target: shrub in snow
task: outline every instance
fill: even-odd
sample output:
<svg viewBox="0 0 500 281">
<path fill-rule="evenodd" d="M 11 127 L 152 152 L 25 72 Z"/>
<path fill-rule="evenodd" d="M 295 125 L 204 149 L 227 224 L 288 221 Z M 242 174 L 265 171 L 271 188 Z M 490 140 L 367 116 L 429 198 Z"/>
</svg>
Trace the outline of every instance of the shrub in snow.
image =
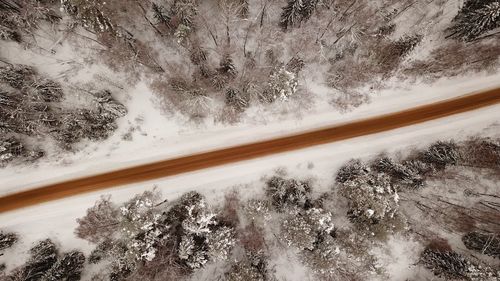
<svg viewBox="0 0 500 281">
<path fill-rule="evenodd" d="M 460 158 L 460 152 L 457 144 L 452 141 L 438 141 L 421 153 L 420 158 L 424 162 L 435 165 L 437 168 L 442 169 L 448 165 L 456 165 Z"/>
<path fill-rule="evenodd" d="M 13 245 L 18 241 L 18 237 L 17 234 L 13 233 L 0 231 L 0 251 L 2 251 L 6 249 L 11 247 Z"/>
<path fill-rule="evenodd" d="M 402 164 L 394 162 L 391 158 L 387 157 L 382 157 L 377 159 L 373 162 L 371 166 L 375 171 L 385 173 L 391 177 L 392 184 L 402 187 L 414 189 L 423 187 L 425 178 L 421 173 L 421 169 L 414 166 L 414 163 L 410 162 L 403 162 Z"/>
<path fill-rule="evenodd" d="M 293 95 L 296 93 L 298 85 L 298 80 L 296 74 L 287 70 L 285 66 L 281 66 L 276 69 L 272 72 L 268 82 L 266 88 L 259 97 L 261 101 L 269 103 L 275 102 L 276 100 L 285 101 L 289 99 Z"/>
<path fill-rule="evenodd" d="M 466 41 L 471 41 L 479 37 L 489 31 L 500 26 L 500 1 L 496 0 L 466 0 L 463 6 L 455 17 L 452 22 L 452 26 L 448 28 L 449 37 L 451 37 Z"/>
<path fill-rule="evenodd" d="M 289 179 L 276 175 L 266 181 L 266 189 L 265 189 L 267 197 L 269 198 L 274 207 L 275 207 L 280 211 L 287 207 L 294 206 L 298 207 L 303 208 L 306 203 L 310 198 L 311 188 L 309 183 L 304 181 L 300 181 L 295 179 Z"/>
<path fill-rule="evenodd" d="M 498 140 L 486 138 L 473 138 L 466 141 L 460 145 L 461 164 L 468 165 L 476 167 L 485 168 L 498 169 L 500 166 L 500 141 Z"/>
<path fill-rule="evenodd" d="M 474 231 L 475 232 L 470 232 L 463 236 L 462 240 L 465 246 L 469 249 L 487 255 L 498 258 L 500 259 L 500 237 L 495 233 L 485 233 Z"/>
<path fill-rule="evenodd" d="M 44 281 L 75 281 L 80 280 L 80 276 L 84 266 L 85 258 L 84 254 L 78 251 L 73 251 L 63 255 L 44 275 L 41 280 Z"/>
</svg>

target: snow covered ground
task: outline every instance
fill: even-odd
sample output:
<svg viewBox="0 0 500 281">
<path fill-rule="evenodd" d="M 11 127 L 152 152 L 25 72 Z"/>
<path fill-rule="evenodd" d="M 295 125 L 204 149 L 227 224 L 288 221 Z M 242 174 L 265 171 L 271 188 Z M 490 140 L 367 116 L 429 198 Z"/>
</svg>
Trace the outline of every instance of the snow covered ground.
<svg viewBox="0 0 500 281">
<path fill-rule="evenodd" d="M 459 77 L 451 79 L 443 79 L 431 85 L 425 84 L 397 84 L 400 86 L 374 93 L 372 102 L 347 113 L 340 113 L 327 103 L 327 89 L 312 82 L 308 85 L 310 89 L 325 97 L 317 102 L 310 110 L 294 115 L 290 113 L 283 115 L 260 114 L 257 107 L 251 108 L 243 122 L 233 126 L 222 124 L 195 124 L 180 117 L 166 114 L 158 107 L 159 102 L 144 83 L 140 83 L 128 92 L 118 97 L 129 108 L 129 114 L 119 121 L 119 129 L 112 137 L 103 142 L 80 145 L 81 150 L 74 153 L 62 151 L 58 156 L 45 158 L 34 165 L 20 166 L 11 166 L 1 170 L 2 186 L 0 186 L 0 195 L 55 182 L 165 159 L 172 157 L 270 138 L 341 123 L 400 110 L 445 99 L 500 86 L 500 72 L 489 76 L 475 77 Z M 265 119 L 261 116 L 275 116 L 275 119 Z M 131 141 L 123 138 L 127 133 L 131 136 Z"/>
<path fill-rule="evenodd" d="M 79 248 L 87 253 L 90 249 L 88 242 L 76 238 L 73 234 L 76 224 L 75 219 L 82 216 L 87 208 L 93 205 L 94 201 L 104 194 L 111 194 L 115 202 L 124 201 L 147 188 L 157 187 L 167 199 L 174 198 L 187 191 L 196 190 L 206 195 L 209 200 L 214 200 L 222 197 L 224 192 L 236 186 L 243 194 L 254 194 L 262 185 L 260 177 L 279 167 L 284 167 L 293 175 L 315 177 L 319 188 L 328 189 L 333 182 L 333 176 L 337 168 L 346 161 L 354 157 L 367 157 L 383 152 L 405 151 L 410 147 L 424 146 L 439 139 L 453 138 L 458 139 L 477 134 L 497 136 L 500 132 L 500 104 L 486 108 L 400 129 L 378 134 L 343 141 L 292 152 L 194 172 L 177 176 L 132 185 L 116 187 L 104 192 L 97 192 L 56 201 L 0 215 L 1 228 L 18 232 L 22 238 L 21 243 L 11 249 L 0 259 L 0 263 L 6 262 L 9 269 L 26 257 L 22 256 L 9 257 L 9 253 L 26 251 L 34 241 L 47 237 L 51 237 L 60 242 L 63 249 Z M 402 254 L 401 243 L 392 241 L 390 251 L 386 253 L 388 259 L 399 262 L 397 267 L 393 266 L 393 280 L 399 280 L 404 274 L 400 267 L 408 266 L 410 252 Z M 407 245 L 413 245 L 410 240 Z"/>
</svg>

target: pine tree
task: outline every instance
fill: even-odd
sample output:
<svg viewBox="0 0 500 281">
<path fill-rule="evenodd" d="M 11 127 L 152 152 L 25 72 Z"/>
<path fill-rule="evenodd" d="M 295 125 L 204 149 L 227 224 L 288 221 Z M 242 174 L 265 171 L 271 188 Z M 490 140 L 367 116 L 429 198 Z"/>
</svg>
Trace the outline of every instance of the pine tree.
<svg viewBox="0 0 500 281">
<path fill-rule="evenodd" d="M 74 251 L 67 253 L 50 268 L 45 274 L 41 281 L 75 281 L 80 280 L 80 276 L 84 266 L 85 258 L 84 254 L 78 251 Z"/>
<path fill-rule="evenodd" d="M 281 26 L 283 30 L 294 27 L 300 24 L 300 23 L 303 19 L 303 14 L 306 7 L 303 1 L 304 0 L 289 0 L 287 6 L 283 8 L 280 21 L 280 26 Z"/>
<path fill-rule="evenodd" d="M 278 176 L 272 176 L 266 183 L 266 194 L 270 199 L 273 205 L 280 211 L 282 211 L 284 207 L 291 206 L 303 207 L 308 200 L 312 190 L 309 183 L 303 181 L 299 181 L 295 179 L 288 179 Z"/>
<path fill-rule="evenodd" d="M 35 281 L 40 280 L 47 271 L 57 262 L 58 254 L 57 247 L 50 239 L 46 239 L 37 243 L 34 247 L 30 249 L 30 258 L 24 266 L 20 270 L 20 276 L 22 276 L 22 280 L 29 281 Z"/>
<path fill-rule="evenodd" d="M 106 13 L 106 1 L 102 1 L 70 0 L 61 0 L 62 7 L 67 13 L 73 17 L 78 21 L 86 28 L 92 31 L 100 33 L 103 32 L 111 32 L 115 31 L 115 25 Z"/>
<path fill-rule="evenodd" d="M 220 68 L 219 66 L 218 70 L 220 73 L 225 75 L 232 79 L 236 77 L 238 73 L 238 72 L 234 64 L 233 60 L 230 55 L 230 54 L 225 53 L 220 63 Z"/>
<path fill-rule="evenodd" d="M 496 0 L 468 0 L 463 7 L 455 17 L 452 22 L 453 24 L 448 30 L 450 37 L 466 41 L 471 41 L 477 38 L 486 32 L 491 30 L 500 26 L 500 1 Z"/>
<path fill-rule="evenodd" d="M 318 4 L 319 0 L 304 0 L 304 6 L 301 13 L 302 14 L 302 18 L 305 22 L 306 21 L 310 19 Z"/>
<path fill-rule="evenodd" d="M 167 12 L 164 7 L 155 3 L 152 4 L 153 15 L 157 22 L 163 24 L 169 28 L 171 28 L 171 26 L 170 22 L 172 17 Z"/>
<path fill-rule="evenodd" d="M 243 93 L 240 91 L 236 89 L 232 88 L 228 88 L 226 91 L 225 96 L 225 102 L 226 104 L 235 108 L 239 110 L 243 110 L 243 109 L 248 107 L 250 98 L 248 94 Z"/>
</svg>

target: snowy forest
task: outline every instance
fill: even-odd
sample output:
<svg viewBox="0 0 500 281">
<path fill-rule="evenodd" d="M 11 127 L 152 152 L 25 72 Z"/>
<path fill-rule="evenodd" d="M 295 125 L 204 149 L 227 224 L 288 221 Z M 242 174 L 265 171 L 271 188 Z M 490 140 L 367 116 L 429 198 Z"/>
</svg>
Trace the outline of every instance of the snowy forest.
<svg viewBox="0 0 500 281">
<path fill-rule="evenodd" d="M 124 132 L 116 121 L 125 118 L 131 99 L 150 99 L 143 91 L 152 92 L 155 103 L 168 118 L 181 120 L 178 124 L 237 124 L 260 117 L 282 116 L 286 119 L 299 118 L 325 103 L 333 111 L 346 112 L 367 103 L 381 90 L 395 87 L 399 83 L 428 83 L 448 77 L 485 75 L 498 69 L 500 50 L 498 42 L 500 19 L 500 2 L 495 0 L 205 0 L 0 0 L 0 166 L 13 165 L 79 150 L 83 143 L 103 141 L 119 131 L 124 140 L 131 140 L 135 125 L 130 125 L 130 132 Z M 141 92 L 130 93 L 137 85 L 143 85 Z M 141 117 L 131 117 L 136 123 L 140 126 Z"/>
<path fill-rule="evenodd" d="M 386 153 L 366 159 L 352 159 L 331 175 L 335 180 L 332 186 L 321 186 L 313 177 L 294 177 L 283 169 L 277 169 L 258 181 L 258 186 L 248 193 L 249 186 L 237 186 L 211 201 L 199 192 L 191 190 L 172 200 L 164 200 L 158 188 L 151 188 L 125 202 L 115 203 L 110 196 L 103 196 L 77 220 L 76 236 L 91 243 L 93 250 L 87 255 L 77 250 L 61 252 L 56 241 L 48 238 L 37 242 L 30 249 L 25 263 L 7 269 L 2 265 L 2 280 L 10 281 L 27 280 L 189 280 L 387 280 L 391 265 L 384 250 L 392 243 L 401 243 L 407 252 L 396 258 L 409 257 L 411 266 L 395 270 L 408 270 L 406 280 L 498 280 L 500 276 L 500 189 L 500 138 L 472 137 L 462 141 L 438 141 L 425 148 L 390 154 Z M 8 249 L 23 239 L 15 233 L 4 230 L 0 235 L 0 251 L 9 254 Z M 283 267 L 283 263 L 292 265 L 294 271 Z"/>
</svg>

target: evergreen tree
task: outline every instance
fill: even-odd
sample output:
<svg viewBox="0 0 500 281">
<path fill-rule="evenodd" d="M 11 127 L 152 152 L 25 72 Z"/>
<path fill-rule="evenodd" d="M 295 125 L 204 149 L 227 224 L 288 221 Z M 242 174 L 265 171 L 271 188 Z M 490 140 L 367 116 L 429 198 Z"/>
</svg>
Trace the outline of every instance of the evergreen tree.
<svg viewBox="0 0 500 281">
<path fill-rule="evenodd" d="M 226 104 L 235 108 L 239 110 L 243 110 L 243 109 L 248 107 L 249 105 L 250 98 L 248 94 L 243 93 L 240 91 L 232 88 L 228 88 L 226 91 L 225 96 L 225 102 Z"/>
<path fill-rule="evenodd" d="M 115 25 L 107 14 L 106 15 L 107 10 L 106 1 L 97 0 L 93 1 L 79 0 L 61 0 L 62 7 L 67 13 L 73 17 L 78 21 L 86 28 L 92 31 L 100 33 L 101 32 L 113 32 L 115 29 Z"/>
<path fill-rule="evenodd" d="M 238 72 L 234 64 L 233 60 L 229 54 L 225 54 L 220 62 L 220 66 L 218 69 L 219 72 L 229 77 L 230 78 L 234 78 L 237 76 Z"/>
<path fill-rule="evenodd" d="M 289 28 L 299 25 L 303 18 L 303 15 L 305 7 L 306 7 L 303 0 L 289 0 L 287 6 L 283 8 L 282 15 L 281 13 L 280 26 L 281 26 L 283 30 L 287 30 Z"/>
<path fill-rule="evenodd" d="M 170 22 L 172 17 L 167 12 L 164 7 L 155 3 L 153 3 L 152 6 L 153 14 L 158 23 L 163 24 L 168 27 L 171 28 Z"/>
<path fill-rule="evenodd" d="M 310 19 L 318 4 L 319 0 L 304 0 L 304 5 L 301 15 L 302 13 L 303 20 L 305 20 L 306 21 Z"/>
<path fill-rule="evenodd" d="M 41 281 L 75 281 L 80 280 L 80 276 L 84 266 L 85 258 L 84 254 L 78 251 L 73 251 L 66 254 L 59 260 L 47 271 Z"/>
<path fill-rule="evenodd" d="M 30 258 L 26 264 L 19 270 L 19 276 L 25 281 L 35 281 L 40 280 L 49 269 L 57 262 L 58 254 L 57 247 L 50 239 L 46 239 L 37 243 L 34 247 L 30 249 Z"/>
<path fill-rule="evenodd" d="M 474 40 L 486 32 L 491 30 L 500 26 L 500 0 L 468 0 L 463 7 L 455 17 L 452 22 L 453 24 L 448 30 L 450 37 L 466 41 Z"/>
</svg>

